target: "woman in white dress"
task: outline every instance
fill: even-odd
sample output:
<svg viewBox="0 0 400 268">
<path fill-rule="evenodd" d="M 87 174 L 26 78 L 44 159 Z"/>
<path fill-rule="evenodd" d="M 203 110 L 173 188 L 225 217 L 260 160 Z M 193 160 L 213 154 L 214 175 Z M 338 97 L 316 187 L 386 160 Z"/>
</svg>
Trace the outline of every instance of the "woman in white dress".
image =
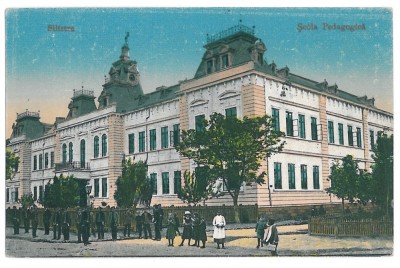
<svg viewBox="0 0 400 268">
<path fill-rule="evenodd" d="M 224 249 L 225 237 L 225 230 L 226 222 L 224 216 L 222 216 L 220 212 L 217 212 L 217 214 L 214 218 L 213 221 L 214 231 L 213 236 L 214 240 L 217 244 L 217 248 L 220 249 L 220 244 L 222 244 L 222 249 Z"/>
</svg>

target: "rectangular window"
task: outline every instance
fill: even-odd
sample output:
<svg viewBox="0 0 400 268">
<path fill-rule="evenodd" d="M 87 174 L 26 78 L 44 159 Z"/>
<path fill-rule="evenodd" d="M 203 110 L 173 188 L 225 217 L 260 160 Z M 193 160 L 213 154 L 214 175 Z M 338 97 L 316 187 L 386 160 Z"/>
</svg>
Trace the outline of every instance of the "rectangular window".
<svg viewBox="0 0 400 268">
<path fill-rule="evenodd" d="M 35 154 L 34 159 L 33 170 L 37 170 L 37 157 Z"/>
<path fill-rule="evenodd" d="M 274 165 L 274 184 L 275 189 L 282 189 L 282 180 L 281 167 L 281 163 L 277 162 L 275 162 Z"/>
<path fill-rule="evenodd" d="M 317 122 L 317 119 L 314 117 L 311 117 L 311 136 L 312 140 L 318 140 Z"/>
<path fill-rule="evenodd" d="M 237 111 L 236 107 L 232 107 L 232 108 L 225 109 L 226 118 L 227 117 L 237 117 Z"/>
<path fill-rule="evenodd" d="M 201 132 L 205 130 L 205 115 L 203 114 L 201 115 L 197 115 L 195 118 L 195 129 L 196 131 L 200 131 Z"/>
<path fill-rule="evenodd" d="M 43 169 L 43 156 L 41 153 L 39 156 L 39 170 Z"/>
<path fill-rule="evenodd" d="M 304 189 L 308 189 L 307 180 L 307 165 L 301 165 L 301 188 Z"/>
<path fill-rule="evenodd" d="M 299 137 L 303 139 L 307 138 L 306 137 L 305 126 L 305 116 L 301 114 L 299 114 Z"/>
<path fill-rule="evenodd" d="M 289 136 L 293 136 L 293 123 L 292 112 L 286 112 L 286 135 Z"/>
<path fill-rule="evenodd" d="M 352 126 L 348 126 L 348 144 L 349 146 L 353 146 L 354 145 L 353 140 L 353 135 Z"/>
<path fill-rule="evenodd" d="M 328 133 L 329 143 L 335 143 L 334 134 L 334 125 L 332 121 L 328 121 Z"/>
<path fill-rule="evenodd" d="M 19 196 L 19 188 L 16 187 L 15 189 L 14 202 L 18 202 Z"/>
<path fill-rule="evenodd" d="M 128 137 L 128 150 L 129 154 L 133 154 L 134 152 L 134 134 L 132 133 L 133 134 L 129 134 Z"/>
<path fill-rule="evenodd" d="M 258 61 L 262 66 L 263 62 L 263 53 L 262 52 L 258 52 Z"/>
<path fill-rule="evenodd" d="M 174 193 L 177 194 L 181 189 L 181 171 L 174 171 Z"/>
<path fill-rule="evenodd" d="M 156 173 L 152 173 L 151 175 L 150 173 L 151 186 L 153 194 L 153 195 L 157 195 L 157 175 Z"/>
<path fill-rule="evenodd" d="M 143 131 L 141 132 L 139 132 L 139 152 L 144 152 L 145 150 L 145 132 Z"/>
<path fill-rule="evenodd" d="M 39 186 L 39 200 L 42 201 L 43 201 L 43 192 L 44 194 L 43 190 L 43 186 Z"/>
<path fill-rule="evenodd" d="M 357 147 L 360 148 L 362 147 L 362 143 L 361 132 L 361 128 L 356 127 L 358 128 L 356 128 L 357 140 Z"/>
<path fill-rule="evenodd" d="M 6 203 L 10 202 L 10 189 L 8 188 L 6 188 Z"/>
<path fill-rule="evenodd" d="M 168 127 L 166 126 L 167 127 L 162 127 L 161 130 L 161 147 L 162 149 L 167 148 L 168 148 Z"/>
<path fill-rule="evenodd" d="M 339 123 L 338 124 L 339 140 L 339 144 L 342 145 L 344 145 L 344 137 L 343 128 L 343 124 Z"/>
<path fill-rule="evenodd" d="M 99 197 L 100 186 L 99 183 L 99 179 L 94 179 L 94 197 Z"/>
<path fill-rule="evenodd" d="M 222 66 L 220 67 L 225 68 L 229 66 L 229 59 L 227 54 L 224 55 L 223 54 L 221 58 L 222 62 Z"/>
<path fill-rule="evenodd" d="M 49 166 L 48 167 L 49 163 L 48 153 L 45 153 L 45 168 L 46 168 L 50 167 Z"/>
<path fill-rule="evenodd" d="M 288 164 L 288 173 L 289 185 L 289 189 L 295 189 L 295 165 L 293 164 Z"/>
<path fill-rule="evenodd" d="M 37 199 L 37 187 L 35 187 L 37 186 L 33 187 L 33 200 L 36 201 Z"/>
<path fill-rule="evenodd" d="M 370 140 L 370 150 L 373 150 L 375 146 L 375 144 L 374 131 L 372 130 L 370 130 L 370 138 L 369 136 Z"/>
<path fill-rule="evenodd" d="M 211 59 L 212 60 L 208 60 L 207 63 L 207 74 L 211 73 L 213 70 L 213 60 Z"/>
<path fill-rule="evenodd" d="M 102 178 L 102 197 L 107 197 L 108 188 L 107 185 L 107 178 Z"/>
<path fill-rule="evenodd" d="M 320 189 L 319 180 L 319 166 L 313 166 L 313 183 L 314 189 Z"/>
<path fill-rule="evenodd" d="M 156 129 L 152 129 L 148 132 L 150 132 L 150 150 L 156 150 Z"/>
<path fill-rule="evenodd" d="M 174 124 L 173 127 L 172 135 L 171 140 L 171 146 L 173 143 L 173 146 L 177 146 L 179 144 L 180 140 L 180 124 Z"/>
<path fill-rule="evenodd" d="M 273 129 L 276 131 L 280 131 L 280 126 L 279 113 L 279 109 L 272 108 L 272 115 Z"/>
<path fill-rule="evenodd" d="M 169 172 L 163 172 L 162 175 L 162 193 L 164 194 L 168 194 L 170 193 L 169 188 Z"/>
</svg>

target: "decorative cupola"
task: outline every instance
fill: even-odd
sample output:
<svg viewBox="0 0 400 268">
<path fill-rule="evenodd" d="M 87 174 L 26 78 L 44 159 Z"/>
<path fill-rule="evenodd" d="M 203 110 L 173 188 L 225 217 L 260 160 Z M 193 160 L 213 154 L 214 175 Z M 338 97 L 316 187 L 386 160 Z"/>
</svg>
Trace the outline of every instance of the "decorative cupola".
<svg viewBox="0 0 400 268">
<path fill-rule="evenodd" d="M 326 91 L 328 87 L 328 83 L 325 78 L 324 81 L 316 84 L 317 87 L 325 91 Z"/>
<path fill-rule="evenodd" d="M 67 116 L 67 119 L 75 118 L 91 112 L 96 110 L 94 92 L 89 90 L 84 90 L 82 85 L 82 90 L 73 90 L 73 96 L 71 99 L 71 101 L 68 106 L 69 110 L 69 112 Z"/>
</svg>

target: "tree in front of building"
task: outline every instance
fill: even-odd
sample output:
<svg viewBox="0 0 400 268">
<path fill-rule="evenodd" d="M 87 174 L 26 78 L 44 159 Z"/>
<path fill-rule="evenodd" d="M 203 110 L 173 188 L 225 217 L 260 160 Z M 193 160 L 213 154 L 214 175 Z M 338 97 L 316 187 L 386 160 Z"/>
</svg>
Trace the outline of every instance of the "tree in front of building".
<svg viewBox="0 0 400 268">
<path fill-rule="evenodd" d="M 142 161 L 134 162 L 129 159 L 126 161 L 124 161 L 122 175 L 117 179 L 116 184 L 117 188 L 114 194 L 114 198 L 116 201 L 118 206 L 123 207 L 135 207 L 139 204 L 149 205 L 151 201 L 152 197 L 152 190 L 151 183 L 150 179 L 147 174 L 148 170 L 148 166 L 147 163 Z"/>
<path fill-rule="evenodd" d="M 75 207 L 80 204 L 81 195 L 81 191 L 80 187 L 79 180 L 71 176 L 65 176 L 61 175 L 60 177 L 55 176 L 52 183 L 48 182 L 45 188 L 43 199 L 38 201 L 45 207 L 52 208 L 62 208 Z"/>
<path fill-rule="evenodd" d="M 374 191 L 374 202 L 380 206 L 385 212 L 388 215 L 391 210 L 391 205 L 393 198 L 393 135 L 389 136 L 383 134 L 378 136 L 376 146 L 373 150 L 373 158 L 375 162 L 372 168 L 373 185 L 372 187 Z"/>
<path fill-rule="evenodd" d="M 27 208 L 33 205 L 34 203 L 33 195 L 31 194 L 25 194 L 21 196 L 21 201 L 20 199 L 22 207 Z"/>
<path fill-rule="evenodd" d="M 208 169 L 208 179 L 205 183 L 212 187 L 221 179 L 228 194 L 232 197 L 236 222 L 240 221 L 238 202 L 238 198 L 243 185 L 260 184 L 265 183 L 266 172 L 260 172 L 261 162 L 273 154 L 279 152 L 283 149 L 284 143 L 281 138 L 284 134 L 273 129 L 272 118 L 267 115 L 260 117 L 256 117 L 239 119 L 234 116 L 230 116 L 226 117 L 217 113 L 211 114 L 210 121 L 206 120 L 196 122 L 196 129 L 192 129 L 187 131 L 182 131 L 182 139 L 180 143 L 176 148 L 181 155 L 190 159 L 199 167 Z"/>
<path fill-rule="evenodd" d="M 19 161 L 19 157 L 15 156 L 15 154 L 11 152 L 11 150 L 10 149 L 6 149 L 6 180 L 10 180 L 13 178 L 15 174 L 18 169 Z"/>
<path fill-rule="evenodd" d="M 206 175 L 207 173 L 205 169 L 203 168 L 202 172 L 196 172 L 190 173 L 189 171 L 185 171 L 183 177 L 183 181 L 184 183 L 182 188 L 178 190 L 177 196 L 184 202 L 191 205 L 196 205 L 210 198 L 212 193 L 212 189 L 208 181 L 209 177 Z"/>
<path fill-rule="evenodd" d="M 336 196 L 342 200 L 342 208 L 344 212 L 344 204 L 345 200 L 349 200 L 350 204 L 354 202 L 358 196 L 359 189 L 358 188 L 359 176 L 360 172 L 357 163 L 351 155 L 347 155 L 339 161 L 334 162 L 331 168 L 331 173 L 329 179 L 331 182 L 331 186 L 327 190 L 327 192 Z"/>
</svg>

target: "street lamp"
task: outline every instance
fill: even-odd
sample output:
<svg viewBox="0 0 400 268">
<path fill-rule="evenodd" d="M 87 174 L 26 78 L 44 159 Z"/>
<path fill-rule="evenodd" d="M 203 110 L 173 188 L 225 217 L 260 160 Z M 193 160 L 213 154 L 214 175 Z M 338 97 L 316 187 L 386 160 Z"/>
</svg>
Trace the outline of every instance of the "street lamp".
<svg viewBox="0 0 400 268">
<path fill-rule="evenodd" d="M 92 189 L 92 185 L 88 184 L 86 185 L 87 201 L 87 206 L 90 207 L 90 194 Z"/>
</svg>

